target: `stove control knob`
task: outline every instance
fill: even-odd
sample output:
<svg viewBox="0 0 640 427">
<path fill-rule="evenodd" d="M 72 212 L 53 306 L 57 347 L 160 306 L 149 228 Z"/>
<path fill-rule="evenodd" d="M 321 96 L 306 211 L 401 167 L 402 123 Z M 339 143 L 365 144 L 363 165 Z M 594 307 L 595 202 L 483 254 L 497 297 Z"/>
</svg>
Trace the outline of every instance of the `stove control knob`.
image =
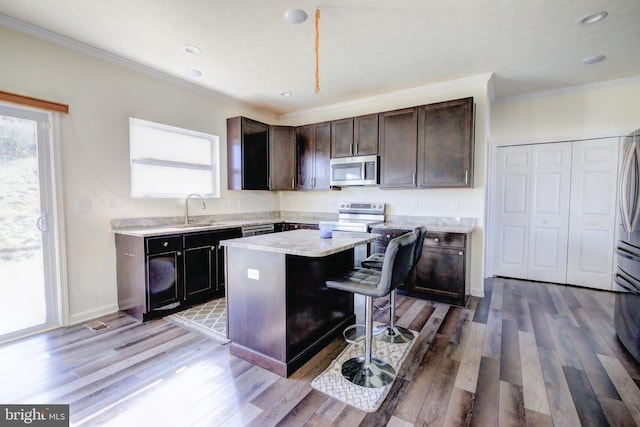
<svg viewBox="0 0 640 427">
<path fill-rule="evenodd" d="M 351 204 L 350 203 L 346 203 L 345 206 L 348 210 L 349 209 L 351 208 Z"/>
</svg>

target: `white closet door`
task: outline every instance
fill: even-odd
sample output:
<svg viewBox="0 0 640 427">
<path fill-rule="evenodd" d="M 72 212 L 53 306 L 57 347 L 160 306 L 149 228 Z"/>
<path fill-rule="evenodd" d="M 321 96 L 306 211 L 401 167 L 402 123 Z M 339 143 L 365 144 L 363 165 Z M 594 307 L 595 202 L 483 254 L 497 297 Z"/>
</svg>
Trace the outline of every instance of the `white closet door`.
<svg viewBox="0 0 640 427">
<path fill-rule="evenodd" d="M 529 251 L 527 278 L 533 280 L 562 283 L 566 283 L 569 210 L 571 167 L 571 142 L 540 144 L 532 147 L 531 200 Z"/>
<path fill-rule="evenodd" d="M 495 232 L 493 240 L 494 270 L 495 275 L 527 279 L 527 268 L 529 229 L 529 194 L 531 166 L 531 146 L 514 146 L 497 148 L 495 206 L 494 215 Z"/>
<path fill-rule="evenodd" d="M 617 137 L 604 139 L 574 142 L 573 155 L 571 205 L 567 279 L 566 283 L 606 290 L 612 290 L 613 249 L 615 242 L 615 231 L 619 142 Z"/>
</svg>

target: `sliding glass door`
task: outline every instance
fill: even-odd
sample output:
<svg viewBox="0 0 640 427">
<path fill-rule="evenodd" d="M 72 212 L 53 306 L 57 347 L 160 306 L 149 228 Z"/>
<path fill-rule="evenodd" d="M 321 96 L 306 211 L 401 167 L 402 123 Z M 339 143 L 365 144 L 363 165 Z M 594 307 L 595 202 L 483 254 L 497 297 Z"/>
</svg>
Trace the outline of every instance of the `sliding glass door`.
<svg viewBox="0 0 640 427">
<path fill-rule="evenodd" d="M 51 132 L 51 117 L 49 113 L 0 104 L 0 290 L 0 342 L 42 330 L 59 323 L 58 285 L 56 269 L 55 234 Z"/>
</svg>

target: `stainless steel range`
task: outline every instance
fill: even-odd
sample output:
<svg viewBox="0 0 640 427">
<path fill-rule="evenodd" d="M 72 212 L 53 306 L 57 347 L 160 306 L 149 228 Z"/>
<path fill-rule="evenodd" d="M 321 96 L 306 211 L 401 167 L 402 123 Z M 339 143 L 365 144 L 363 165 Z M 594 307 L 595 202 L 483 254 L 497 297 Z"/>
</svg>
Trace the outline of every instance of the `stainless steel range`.
<svg viewBox="0 0 640 427">
<path fill-rule="evenodd" d="M 337 221 L 319 221 L 320 227 L 330 227 L 336 231 L 369 232 L 373 225 L 385 222 L 385 203 L 341 202 L 339 205 Z"/>
</svg>

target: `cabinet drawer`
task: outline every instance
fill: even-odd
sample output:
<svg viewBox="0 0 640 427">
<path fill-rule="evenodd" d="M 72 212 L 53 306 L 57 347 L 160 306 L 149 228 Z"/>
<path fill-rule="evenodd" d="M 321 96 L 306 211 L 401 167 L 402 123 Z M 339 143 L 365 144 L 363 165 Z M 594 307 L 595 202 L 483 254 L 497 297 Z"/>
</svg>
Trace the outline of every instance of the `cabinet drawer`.
<svg viewBox="0 0 640 427">
<path fill-rule="evenodd" d="M 182 239 L 180 235 L 172 235 L 168 236 L 163 236 L 151 238 L 146 238 L 146 248 L 147 254 L 152 254 L 168 252 L 180 250 L 182 249 Z"/>
<path fill-rule="evenodd" d="M 242 233 L 240 228 L 234 228 L 232 229 L 192 233 L 184 234 L 184 248 L 195 248 L 207 246 L 214 246 L 218 244 L 220 240 L 228 239 L 237 237 L 241 237 Z"/>
<path fill-rule="evenodd" d="M 413 230 L 405 229 L 399 229 L 377 228 L 372 228 L 371 233 L 377 234 L 381 234 L 381 237 L 376 242 L 382 243 L 386 246 L 391 240 L 405 234 Z"/>
<path fill-rule="evenodd" d="M 431 232 L 427 232 L 424 242 L 424 246 L 435 247 L 443 247 L 460 248 L 464 250 L 465 246 L 466 235 L 461 233 Z"/>
</svg>

